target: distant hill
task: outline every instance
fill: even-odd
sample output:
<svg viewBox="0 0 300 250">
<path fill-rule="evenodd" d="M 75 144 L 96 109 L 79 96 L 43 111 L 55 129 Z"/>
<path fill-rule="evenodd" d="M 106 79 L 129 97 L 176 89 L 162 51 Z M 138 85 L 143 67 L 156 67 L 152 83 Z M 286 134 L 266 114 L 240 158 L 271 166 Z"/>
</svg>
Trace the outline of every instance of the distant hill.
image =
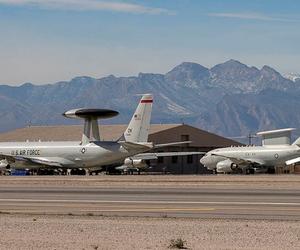
<svg viewBox="0 0 300 250">
<path fill-rule="evenodd" d="M 184 62 L 165 74 L 141 73 L 137 76 L 129 77 L 116 77 L 112 75 L 98 79 L 84 76 L 75 78 L 70 81 L 38 86 L 28 83 L 15 87 L 0 84 L 0 113 L 1 117 L 0 124 L 0 132 L 26 126 L 30 124 L 35 125 L 72 124 L 75 120 L 65 119 L 61 115 L 65 110 L 81 107 L 96 107 L 116 109 L 121 113 L 119 117 L 109 120 L 109 123 L 127 123 L 137 104 L 138 98 L 134 95 L 144 93 L 153 93 L 155 100 L 154 101 L 152 123 L 179 123 L 184 122 L 206 130 L 227 136 L 246 135 L 251 132 L 267 129 L 289 127 L 300 127 L 300 113 L 298 109 L 300 105 L 300 86 L 299 82 L 287 79 L 275 70 L 268 66 L 262 68 L 250 67 L 235 60 L 230 60 L 224 63 L 219 64 L 209 69 L 196 63 Z"/>
</svg>

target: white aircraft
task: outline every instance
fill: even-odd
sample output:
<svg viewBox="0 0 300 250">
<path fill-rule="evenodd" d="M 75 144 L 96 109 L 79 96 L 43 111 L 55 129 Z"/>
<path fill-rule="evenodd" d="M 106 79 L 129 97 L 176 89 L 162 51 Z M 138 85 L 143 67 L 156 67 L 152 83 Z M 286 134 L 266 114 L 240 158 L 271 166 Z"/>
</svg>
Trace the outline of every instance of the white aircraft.
<svg viewBox="0 0 300 250">
<path fill-rule="evenodd" d="M 258 133 L 256 134 L 262 136 L 262 146 L 251 146 L 233 147 L 221 148 L 210 151 L 203 156 L 200 160 L 201 163 L 210 170 L 218 172 L 226 172 L 224 173 L 236 172 L 244 170 L 251 170 L 253 173 L 253 169 L 258 168 L 257 169 L 294 164 L 300 161 L 300 137 L 291 145 L 291 131 L 296 130 L 292 128 L 286 128 L 288 129 L 283 129 L 268 131 Z"/>
<path fill-rule="evenodd" d="M 131 157 L 138 154 L 138 160 L 139 164 L 143 164 L 144 158 L 142 153 L 156 148 L 173 145 L 188 143 L 191 142 L 178 142 L 155 145 L 151 142 L 147 142 L 150 125 L 150 121 L 153 99 L 151 93 L 143 95 L 137 108 L 126 130 L 121 138 L 116 141 L 100 141 L 99 129 L 97 120 L 108 118 L 118 115 L 116 111 L 104 109 L 75 109 L 67 111 L 63 115 L 69 118 L 77 118 L 84 119 L 84 128 L 81 141 L 42 142 L 6 142 L 0 143 L 0 169 L 7 169 L 11 168 L 18 169 L 49 168 L 60 168 L 64 169 L 83 168 L 93 170 L 99 169 L 103 166 L 120 163 L 128 164 Z M 146 154 L 144 159 L 148 159 L 149 154 Z"/>
</svg>

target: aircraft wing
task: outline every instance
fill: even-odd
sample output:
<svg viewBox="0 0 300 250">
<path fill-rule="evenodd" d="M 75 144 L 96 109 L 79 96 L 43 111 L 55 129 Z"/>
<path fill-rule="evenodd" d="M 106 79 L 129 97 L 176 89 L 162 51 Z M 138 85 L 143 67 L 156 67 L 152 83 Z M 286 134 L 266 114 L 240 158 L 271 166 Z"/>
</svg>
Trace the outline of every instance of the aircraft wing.
<svg viewBox="0 0 300 250">
<path fill-rule="evenodd" d="M 300 157 L 298 157 L 293 159 L 292 159 L 285 162 L 287 166 L 288 165 L 294 164 L 300 162 Z"/>
<path fill-rule="evenodd" d="M 265 163 L 266 162 L 256 159 L 249 158 L 235 157 L 231 157 L 219 154 L 214 153 L 211 155 L 220 156 L 226 158 L 230 160 L 234 163 L 238 165 L 245 164 L 249 164 L 254 163 L 260 165 L 264 165 Z"/>
<path fill-rule="evenodd" d="M 119 141 L 117 142 L 125 148 L 125 149 L 130 150 L 143 150 L 147 151 L 154 148 L 158 148 L 170 146 L 185 144 L 188 144 L 192 142 L 192 141 L 173 142 L 170 143 L 158 144 L 153 145 L 152 143 L 140 143 L 125 141 Z"/>
<path fill-rule="evenodd" d="M 172 156 L 179 156 L 196 155 L 203 155 L 207 152 L 162 152 L 158 153 L 144 153 L 138 154 L 130 158 L 135 159 L 149 160 L 156 159 L 159 157 Z"/>
<path fill-rule="evenodd" d="M 6 159 L 8 163 L 19 163 L 26 164 L 31 165 L 29 164 L 37 165 L 55 167 L 63 167 L 63 163 L 59 158 L 55 157 L 52 158 L 54 159 L 39 157 L 30 157 L 18 156 L 14 156 L 2 154 L 0 156 L 1 159 Z M 62 158 L 61 160 L 63 160 Z"/>
<path fill-rule="evenodd" d="M 58 159 L 54 160 L 52 160 L 45 158 L 39 157 L 41 158 L 27 158 L 29 161 L 35 164 L 46 165 L 46 166 L 57 167 L 63 167 L 63 164 L 58 161 Z"/>
</svg>

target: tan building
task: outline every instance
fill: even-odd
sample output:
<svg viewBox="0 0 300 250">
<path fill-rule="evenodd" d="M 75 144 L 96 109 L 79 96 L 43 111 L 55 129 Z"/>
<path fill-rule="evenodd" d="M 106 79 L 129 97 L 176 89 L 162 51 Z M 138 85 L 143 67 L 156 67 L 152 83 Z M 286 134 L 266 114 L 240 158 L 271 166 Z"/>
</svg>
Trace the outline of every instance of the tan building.
<svg viewBox="0 0 300 250">
<path fill-rule="evenodd" d="M 243 145 L 237 142 L 208 132 L 188 125 L 183 124 L 179 124 L 175 126 L 170 128 L 160 130 L 156 132 L 150 134 L 149 140 L 157 143 L 161 143 L 177 141 L 192 141 L 192 143 L 185 145 L 175 146 L 164 148 L 161 151 L 165 152 L 170 151 L 195 151 L 206 152 L 216 148 L 223 147 Z M 170 173 L 179 174 L 202 174 L 209 173 L 206 168 L 204 168 L 200 162 L 201 155 L 190 155 L 192 156 L 175 157 L 165 157 L 158 159 L 153 170 L 156 171 L 165 171 Z"/>
<path fill-rule="evenodd" d="M 157 152 L 178 151 L 198 151 L 205 152 L 220 147 L 236 146 L 241 144 L 237 142 L 208 132 L 185 124 L 155 124 L 150 126 L 149 141 L 156 143 L 164 143 L 182 141 L 193 141 L 189 145 L 184 145 L 162 148 Z M 11 141 L 40 141 L 62 141 L 81 140 L 82 129 L 82 125 L 63 125 L 59 126 L 34 126 L 23 128 L 0 134 L 0 142 Z M 208 173 L 199 161 L 202 155 L 192 155 L 194 156 L 172 157 L 163 157 L 155 161 L 150 162 L 151 167 L 148 171 L 159 172 L 165 172 L 177 174 L 197 174 Z M 100 125 L 100 134 L 101 140 L 116 140 L 121 137 L 127 126 L 128 125 Z"/>
</svg>

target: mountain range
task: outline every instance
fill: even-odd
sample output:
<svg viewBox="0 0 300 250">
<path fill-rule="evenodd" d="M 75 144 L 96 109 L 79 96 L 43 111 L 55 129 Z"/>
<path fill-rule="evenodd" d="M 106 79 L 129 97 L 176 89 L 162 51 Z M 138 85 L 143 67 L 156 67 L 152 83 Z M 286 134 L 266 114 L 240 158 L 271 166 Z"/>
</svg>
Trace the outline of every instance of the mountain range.
<svg viewBox="0 0 300 250">
<path fill-rule="evenodd" d="M 186 62 L 180 64 L 165 74 L 141 73 L 137 76 L 125 77 L 117 77 L 112 75 L 98 79 L 85 76 L 74 78 L 70 81 L 63 81 L 52 84 L 42 85 L 35 85 L 28 83 L 18 86 L 0 85 L 0 132 L 31 125 L 78 124 L 76 120 L 67 119 L 61 116 L 64 111 L 75 108 L 86 107 L 108 108 L 118 110 L 121 115 L 108 121 L 99 121 L 105 123 L 128 123 L 133 111 L 137 104 L 139 98 L 135 94 L 150 93 L 154 94 L 154 102 L 152 118 L 152 123 L 186 123 L 225 136 L 247 135 L 248 133 L 268 129 L 290 127 L 300 127 L 300 112 L 296 112 L 300 106 L 300 78 L 294 81 L 284 77 L 279 72 L 268 66 L 264 66 L 260 69 L 248 66 L 236 60 L 230 60 L 208 68 L 196 63 Z"/>
</svg>

